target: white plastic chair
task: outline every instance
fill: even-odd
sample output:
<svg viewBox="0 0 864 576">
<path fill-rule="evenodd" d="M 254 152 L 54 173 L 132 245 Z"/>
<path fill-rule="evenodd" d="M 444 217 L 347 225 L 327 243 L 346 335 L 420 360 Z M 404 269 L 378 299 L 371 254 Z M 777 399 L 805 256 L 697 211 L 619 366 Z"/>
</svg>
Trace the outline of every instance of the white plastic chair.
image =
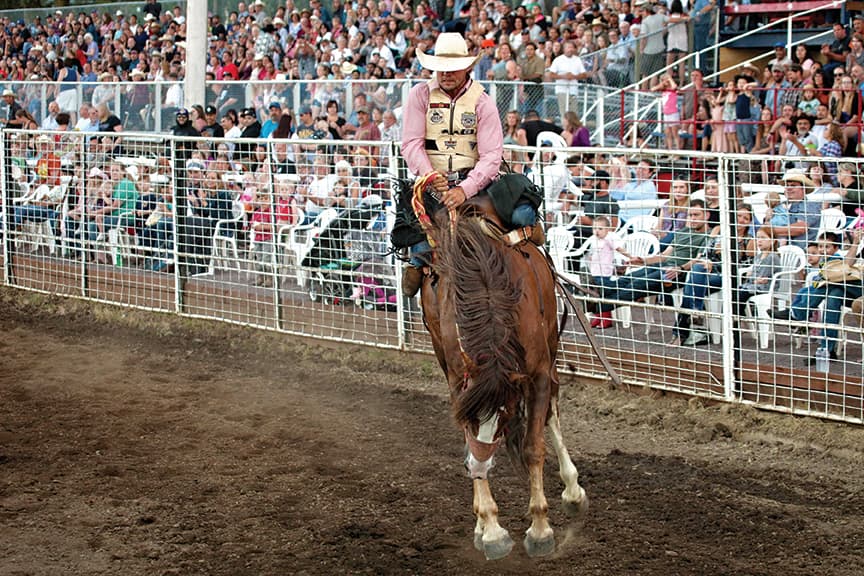
<svg viewBox="0 0 864 576">
<path fill-rule="evenodd" d="M 762 224 L 769 206 L 766 205 L 766 198 L 769 192 L 775 192 L 779 194 L 781 203 L 786 201 L 783 186 L 765 190 L 761 190 L 753 193 L 749 196 L 743 199 L 743 203 L 750 206 L 753 213 L 754 219 L 756 224 Z"/>
<path fill-rule="evenodd" d="M 791 304 L 794 281 L 806 265 L 806 252 L 797 246 L 788 245 L 778 248 L 781 262 L 781 270 L 773 275 L 771 280 L 768 293 L 751 296 L 746 305 L 746 315 L 755 319 L 757 336 L 760 348 L 764 349 L 768 347 L 772 323 L 768 311 L 777 303 L 779 309 L 784 309 Z"/>
<path fill-rule="evenodd" d="M 841 209 L 835 208 L 826 208 L 821 211 L 821 216 L 819 228 L 817 236 L 825 233 L 842 234 L 846 227 L 846 215 Z"/>
<path fill-rule="evenodd" d="M 232 218 L 218 220 L 214 229 L 212 241 L 211 255 L 207 271 L 203 275 L 214 275 L 216 268 L 240 270 L 241 268 L 238 248 L 237 237 L 246 217 L 245 206 L 238 198 L 232 202 Z"/>
<path fill-rule="evenodd" d="M 111 259 L 111 263 L 117 267 L 121 267 L 127 264 L 134 255 L 134 250 L 137 245 L 137 238 L 128 232 L 129 226 L 134 223 L 135 216 L 134 211 L 126 211 L 120 213 L 116 226 L 108 230 L 107 235 L 108 249 Z"/>
<path fill-rule="evenodd" d="M 638 232 L 651 232 L 657 226 L 659 219 L 657 216 L 651 215 L 639 215 L 631 218 L 620 227 L 619 234 L 624 235 L 629 235 Z"/>
<path fill-rule="evenodd" d="M 282 243 L 286 254 L 293 254 L 297 280 L 299 286 L 304 288 L 307 274 L 302 267 L 302 262 L 313 246 L 315 238 L 340 215 L 336 208 L 327 208 L 319 213 L 311 223 L 294 227 L 289 230 L 288 239 Z"/>
<path fill-rule="evenodd" d="M 634 257 L 644 258 L 656 254 L 660 252 L 660 246 L 659 239 L 652 233 L 645 231 L 638 231 L 628 235 L 623 238 L 623 247 L 626 252 Z M 632 318 L 632 310 L 630 306 L 618 306 L 613 313 L 613 317 L 622 323 L 622 327 L 627 328 L 630 326 Z M 649 308 L 647 313 L 646 330 L 647 335 L 653 322 L 653 315 Z M 637 270 L 637 266 L 627 271 Z M 644 216 L 635 218 L 646 218 Z"/>
<path fill-rule="evenodd" d="M 585 251 L 584 249 L 574 250 L 575 239 L 572 233 L 565 226 L 556 226 L 549 228 L 546 232 L 546 241 L 548 253 L 554 264 L 557 272 L 567 281 L 577 285 L 581 285 L 581 280 L 578 275 L 567 271 L 566 263 L 568 258 L 575 258 L 581 256 Z"/>
</svg>

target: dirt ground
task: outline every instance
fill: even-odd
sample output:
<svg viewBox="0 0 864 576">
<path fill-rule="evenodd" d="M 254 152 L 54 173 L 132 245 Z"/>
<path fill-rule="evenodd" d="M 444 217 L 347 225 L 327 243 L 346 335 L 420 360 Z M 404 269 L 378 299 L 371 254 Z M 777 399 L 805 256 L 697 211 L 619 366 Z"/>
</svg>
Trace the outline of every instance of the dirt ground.
<svg viewBox="0 0 864 576">
<path fill-rule="evenodd" d="M 4 575 L 110 574 L 135 575 L 537 574 L 742 575 L 860 575 L 864 564 L 864 430 L 856 427 L 691 400 L 608 390 L 603 384 L 566 380 L 561 390 L 564 433 L 592 503 L 583 525 L 572 525 L 560 509 L 560 484 L 553 455 L 547 463 L 547 492 L 558 543 L 554 557 L 530 560 L 520 545 L 527 521 L 527 485 L 502 454 L 491 478 L 504 525 L 518 543 L 508 559 L 488 563 L 472 544 L 471 486 L 463 471 L 461 437 L 449 415 L 443 380 L 431 358 L 298 339 L 282 335 L 51 298 L 0 288 L 0 573 Z"/>
</svg>

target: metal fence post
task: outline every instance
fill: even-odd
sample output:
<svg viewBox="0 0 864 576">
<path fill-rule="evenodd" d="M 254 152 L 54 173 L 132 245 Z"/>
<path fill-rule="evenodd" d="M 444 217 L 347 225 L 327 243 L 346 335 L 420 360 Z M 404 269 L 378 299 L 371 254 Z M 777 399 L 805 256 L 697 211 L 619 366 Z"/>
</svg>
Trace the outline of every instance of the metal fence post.
<svg viewBox="0 0 864 576">
<path fill-rule="evenodd" d="M 735 327 L 733 320 L 733 314 L 737 314 L 734 304 L 735 293 L 732 281 L 732 266 L 725 265 L 721 267 L 721 297 L 722 307 L 721 328 L 723 381 L 725 398 L 730 401 L 734 399 L 736 374 L 735 367 L 737 352 L 736 348 Z M 721 261 L 730 264 L 739 257 L 736 253 L 733 257 L 731 244 L 735 236 L 731 228 L 733 220 L 730 215 L 734 205 L 735 195 L 730 191 L 726 176 L 729 165 L 730 159 L 721 154 L 718 158 L 718 166 L 717 177 L 721 206 L 719 213 L 721 245 Z"/>
</svg>

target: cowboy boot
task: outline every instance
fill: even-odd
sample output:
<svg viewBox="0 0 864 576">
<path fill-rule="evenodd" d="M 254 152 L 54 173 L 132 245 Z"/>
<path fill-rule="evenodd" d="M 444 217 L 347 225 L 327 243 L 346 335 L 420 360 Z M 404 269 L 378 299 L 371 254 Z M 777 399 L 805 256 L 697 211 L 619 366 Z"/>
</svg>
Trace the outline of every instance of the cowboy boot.
<svg viewBox="0 0 864 576">
<path fill-rule="evenodd" d="M 419 290 L 423 282 L 423 274 L 421 269 L 408 265 L 403 269 L 402 284 L 402 291 L 405 296 L 410 298 L 415 296 Z"/>
</svg>

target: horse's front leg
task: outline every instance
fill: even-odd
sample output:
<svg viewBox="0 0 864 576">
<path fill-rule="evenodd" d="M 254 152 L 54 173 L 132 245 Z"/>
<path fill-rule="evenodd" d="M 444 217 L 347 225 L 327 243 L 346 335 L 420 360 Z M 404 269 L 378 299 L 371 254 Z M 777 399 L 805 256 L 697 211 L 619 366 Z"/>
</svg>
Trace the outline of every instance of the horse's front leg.
<svg viewBox="0 0 864 576">
<path fill-rule="evenodd" d="M 473 507 L 477 520 L 474 533 L 474 547 L 483 552 L 488 560 L 500 559 L 508 555 L 513 547 L 513 542 L 507 530 L 498 524 L 498 507 L 492 495 L 487 476 L 493 465 L 495 447 L 494 436 L 498 423 L 498 417 L 496 416 L 479 426 L 475 441 L 470 439 L 471 431 L 466 428 L 466 468 L 473 481 L 474 494 Z"/>
<path fill-rule="evenodd" d="M 524 453 L 529 474 L 530 491 L 529 511 L 533 521 L 526 532 L 524 546 L 529 556 L 543 556 L 552 553 L 555 547 L 554 534 L 548 520 L 548 504 L 544 493 L 543 474 L 545 451 L 544 432 L 550 393 L 550 379 L 545 375 L 536 379 L 533 389 L 527 399 L 527 422 Z"/>
<path fill-rule="evenodd" d="M 483 552 L 487 560 L 494 560 L 506 557 L 512 549 L 513 542 L 507 530 L 500 526 L 498 522 L 498 507 L 492 495 L 488 479 L 473 479 L 474 495 L 474 511 L 477 518 L 474 534 L 474 544 L 477 549 Z"/>
<path fill-rule="evenodd" d="M 565 485 L 565 489 L 562 493 L 562 500 L 565 511 L 572 516 L 579 516 L 585 513 L 588 507 L 588 500 L 586 492 L 578 483 L 578 472 L 564 443 L 560 426 L 558 398 L 553 396 L 551 407 L 551 413 L 549 421 L 549 425 L 551 440 L 558 459 L 560 470 L 560 476 Z"/>
</svg>

